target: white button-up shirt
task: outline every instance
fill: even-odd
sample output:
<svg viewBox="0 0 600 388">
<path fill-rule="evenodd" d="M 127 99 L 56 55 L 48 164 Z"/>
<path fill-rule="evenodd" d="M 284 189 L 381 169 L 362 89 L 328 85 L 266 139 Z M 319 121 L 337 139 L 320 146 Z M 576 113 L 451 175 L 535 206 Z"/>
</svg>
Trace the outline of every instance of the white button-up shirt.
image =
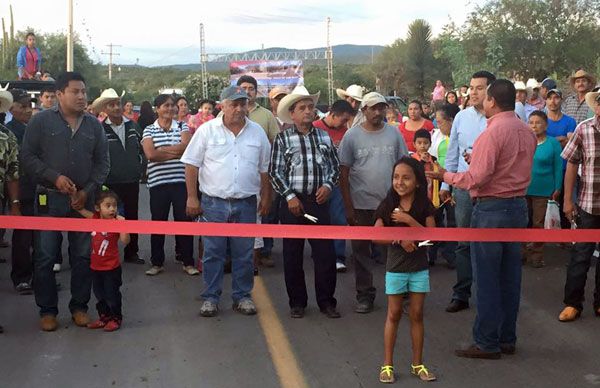
<svg viewBox="0 0 600 388">
<path fill-rule="evenodd" d="M 200 191 L 207 195 L 224 199 L 234 198 L 239 199 L 260 194 L 260 173 L 267 173 L 269 167 L 271 146 L 267 137 L 261 126 L 246 118 L 246 124 L 236 137 L 223 123 L 223 118 L 219 117 L 203 124 L 195 132 L 181 159 L 182 162 L 199 168 L 198 178 Z"/>
</svg>

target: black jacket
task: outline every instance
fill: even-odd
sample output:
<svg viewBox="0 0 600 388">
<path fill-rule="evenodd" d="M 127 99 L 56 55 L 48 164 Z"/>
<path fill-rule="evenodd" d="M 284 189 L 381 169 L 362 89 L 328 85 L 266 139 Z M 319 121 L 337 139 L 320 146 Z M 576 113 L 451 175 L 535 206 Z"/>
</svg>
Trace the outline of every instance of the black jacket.
<svg viewBox="0 0 600 388">
<path fill-rule="evenodd" d="M 105 119 L 102 124 L 108 141 L 109 154 L 110 158 L 110 170 L 105 184 L 118 183 L 130 183 L 139 182 L 142 171 L 142 163 L 140 138 L 137 125 L 134 121 L 125 121 L 125 147 L 115 132 Z"/>
</svg>

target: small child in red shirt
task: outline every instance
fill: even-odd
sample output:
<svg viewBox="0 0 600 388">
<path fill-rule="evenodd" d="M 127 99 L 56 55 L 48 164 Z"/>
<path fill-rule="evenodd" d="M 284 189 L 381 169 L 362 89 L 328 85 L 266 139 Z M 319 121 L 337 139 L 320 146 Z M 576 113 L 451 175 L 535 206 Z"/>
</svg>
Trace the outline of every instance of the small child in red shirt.
<svg viewBox="0 0 600 388">
<path fill-rule="evenodd" d="M 123 244 L 128 244 L 130 240 L 130 234 L 124 233 L 91 232 L 92 237 L 91 241 L 92 247 L 90 262 L 92 277 L 93 290 L 97 300 L 96 307 L 99 315 L 99 319 L 88 324 L 87 328 L 94 329 L 102 328 L 107 332 L 119 330 L 122 319 L 120 286 L 122 285 L 122 272 L 120 262 L 118 243 L 119 239 Z M 118 205 L 118 197 L 113 191 L 101 191 L 96 196 L 94 213 L 84 208 L 78 211 L 84 218 L 100 219 L 112 219 L 123 220 L 124 218 L 117 213 Z"/>
</svg>

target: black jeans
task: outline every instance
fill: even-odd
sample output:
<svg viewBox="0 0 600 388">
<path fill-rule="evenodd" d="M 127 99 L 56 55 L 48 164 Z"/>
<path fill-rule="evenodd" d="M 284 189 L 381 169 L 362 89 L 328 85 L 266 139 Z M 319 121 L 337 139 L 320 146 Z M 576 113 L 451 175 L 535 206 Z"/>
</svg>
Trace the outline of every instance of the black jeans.
<svg viewBox="0 0 600 388">
<path fill-rule="evenodd" d="M 140 182 L 133 182 L 131 183 L 119 183 L 107 184 L 110 189 L 116 193 L 123 205 L 124 213 L 123 215 L 126 220 L 138 220 L 139 183 Z M 130 235 L 130 241 L 124 249 L 124 259 L 126 260 L 132 258 L 137 254 L 139 249 L 138 244 L 138 234 L 132 233 Z"/>
<path fill-rule="evenodd" d="M 587 274 L 591 264 L 592 257 L 596 243 L 576 243 L 572 253 L 570 262 L 567 269 L 567 275 L 565 287 L 565 291 L 564 304 L 575 308 L 581 311 L 583 308 L 583 304 Z M 581 229 L 600 229 L 600 215 L 592 215 L 578 208 L 576 219 L 577 226 Z M 595 275 L 594 309 L 600 308 L 600 260 L 597 260 Z"/>
<path fill-rule="evenodd" d="M 33 243 L 33 230 L 26 230 L 14 229 L 12 236 L 11 259 L 12 261 L 11 278 L 15 287 L 19 284 L 24 282 L 28 283 L 32 281 L 33 267 L 32 257 Z M 34 205 L 33 200 L 23 200 L 21 203 L 21 214 L 24 216 L 34 216 Z"/>
<path fill-rule="evenodd" d="M 314 264 L 315 288 L 317 303 L 321 309 L 331 306 L 335 307 L 337 302 L 334 296 L 336 284 L 336 257 L 332 240 L 316 239 L 309 239 Z M 303 266 L 304 239 L 283 239 L 283 250 L 284 274 L 290 307 L 306 307 L 308 299 Z M 321 205 L 317 204 L 314 196 L 298 196 L 306 213 L 318 218 L 318 225 L 329 225 L 330 221 L 328 201 Z M 315 225 L 303 217 L 296 217 L 290 212 L 286 201 L 282 199 L 280 209 L 280 224 L 305 224 Z"/>
<path fill-rule="evenodd" d="M 92 270 L 92 282 L 94 294 L 97 300 L 96 308 L 100 317 L 111 318 L 121 320 L 122 318 L 122 296 L 120 290 L 122 283 L 122 270 L 120 266 L 112 270 L 102 271 Z"/>
<path fill-rule="evenodd" d="M 153 221 L 167 221 L 171 207 L 173 208 L 173 217 L 175 221 L 190 221 L 185 212 L 186 208 L 187 192 L 185 183 L 175 183 L 156 186 L 149 189 L 151 217 Z M 175 238 L 184 266 L 189 266 L 194 265 L 193 254 L 193 236 L 181 236 L 177 235 Z M 161 235 L 151 234 L 151 261 L 154 266 L 163 266 L 165 258 L 164 247 L 165 235 Z"/>
<path fill-rule="evenodd" d="M 364 302 L 373 303 L 376 295 L 376 289 L 373 284 L 373 271 L 376 263 L 372 258 L 373 254 L 372 249 L 373 245 L 371 241 L 367 240 L 353 240 L 351 242 L 355 267 L 355 283 L 358 302 Z M 355 209 L 355 218 L 358 226 L 374 226 L 374 221 L 375 210 Z"/>
</svg>

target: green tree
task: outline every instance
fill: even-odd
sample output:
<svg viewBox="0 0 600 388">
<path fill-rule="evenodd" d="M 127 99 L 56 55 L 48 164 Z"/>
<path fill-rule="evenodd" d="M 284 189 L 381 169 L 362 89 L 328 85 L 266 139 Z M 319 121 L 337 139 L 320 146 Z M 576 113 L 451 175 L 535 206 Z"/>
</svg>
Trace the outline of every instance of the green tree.
<svg viewBox="0 0 600 388">
<path fill-rule="evenodd" d="M 424 19 L 416 19 L 409 25 L 408 32 L 405 65 L 406 63 L 406 71 L 407 85 L 411 94 L 420 98 L 425 98 L 427 93 L 428 86 L 434 83 L 436 75 L 432 74 L 434 69 L 433 65 L 434 61 L 431 39 L 432 36 L 431 27 Z"/>
</svg>

